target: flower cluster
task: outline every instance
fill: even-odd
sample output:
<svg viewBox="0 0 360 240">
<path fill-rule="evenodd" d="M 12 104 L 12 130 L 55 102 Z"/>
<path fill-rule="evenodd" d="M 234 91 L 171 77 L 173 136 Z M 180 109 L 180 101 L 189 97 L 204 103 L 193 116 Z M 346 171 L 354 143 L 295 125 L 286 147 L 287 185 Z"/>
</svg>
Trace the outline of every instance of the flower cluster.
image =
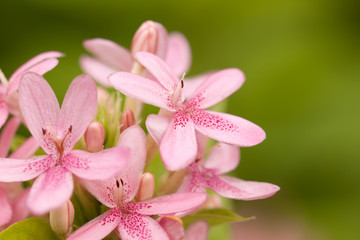
<svg viewBox="0 0 360 240">
<path fill-rule="evenodd" d="M 182 218 L 203 208 L 221 207 L 221 203 L 212 204 L 215 195 L 207 193 L 207 188 L 227 199 L 250 200 L 266 198 L 276 193 L 280 187 L 269 183 L 249 181 L 222 175 L 238 167 L 240 158 L 239 147 L 250 147 L 265 140 L 265 132 L 252 122 L 236 116 L 207 109 L 222 101 L 239 89 L 244 82 L 244 74 L 235 68 L 209 72 L 189 79 L 184 78 L 191 64 L 191 51 L 186 38 L 180 33 L 168 33 L 161 24 L 149 21 L 140 26 L 133 38 L 130 51 L 111 41 L 99 38 L 84 41 L 84 46 L 92 55 L 81 55 L 80 66 L 86 75 L 80 75 L 73 80 L 60 107 L 54 92 L 42 75 L 55 67 L 63 54 L 58 52 L 45 52 L 33 58 L 23 65 L 7 80 L 0 70 L 0 102 L 0 196 L 0 231 L 30 215 L 39 216 L 49 216 L 50 226 L 59 237 L 70 239 L 101 239 L 110 234 L 125 239 L 195 239 L 206 239 L 209 227 L 207 221 L 196 221 L 184 229 Z M 21 122 L 32 135 L 14 150 L 10 151 L 10 145 Z M 157 150 L 167 171 L 160 176 L 154 175 L 150 170 L 158 156 Z M 160 108 L 157 114 L 143 115 L 144 103 Z M 82 214 L 91 221 L 74 226 L 74 214 Z M 73 201 L 82 206 L 83 211 L 74 210 Z M 115 88 L 121 95 L 107 92 L 106 88 Z M 138 124 L 145 123 L 147 134 Z M 219 142 L 215 144 L 208 139 L 213 139 Z M 42 154 L 36 150 L 41 146 Z"/>
</svg>

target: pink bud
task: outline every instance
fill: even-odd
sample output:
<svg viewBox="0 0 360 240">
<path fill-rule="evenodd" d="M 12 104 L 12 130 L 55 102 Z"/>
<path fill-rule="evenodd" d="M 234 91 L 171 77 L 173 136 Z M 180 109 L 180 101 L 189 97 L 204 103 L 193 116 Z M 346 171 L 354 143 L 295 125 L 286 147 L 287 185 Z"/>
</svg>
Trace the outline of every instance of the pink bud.
<svg viewBox="0 0 360 240">
<path fill-rule="evenodd" d="M 149 173 L 144 173 L 141 179 L 141 180 L 138 192 L 136 196 L 136 199 L 139 201 L 144 201 L 152 198 L 153 194 L 154 194 L 155 184 L 155 179 L 153 174 Z"/>
<path fill-rule="evenodd" d="M 140 51 L 150 52 L 151 53 L 156 54 L 158 46 L 159 31 L 156 23 L 152 21 L 145 21 L 136 32 L 133 38 L 131 48 L 131 52 L 134 53 Z"/>
<path fill-rule="evenodd" d="M 120 128 L 120 132 L 122 132 L 126 129 L 135 124 L 135 119 L 133 111 L 129 109 L 126 109 L 123 113 L 122 117 L 121 118 L 120 123 L 121 127 Z"/>
<path fill-rule="evenodd" d="M 87 148 L 89 152 L 98 152 L 102 150 L 105 137 L 105 133 L 104 128 L 101 123 L 97 122 L 92 122 L 88 127 L 84 135 L 85 140 Z"/>
<path fill-rule="evenodd" d="M 54 210 L 50 211 L 50 224 L 53 231 L 58 235 L 62 237 L 66 237 L 68 235 L 72 232 L 72 226 L 74 219 L 74 209 L 73 205 L 69 199 L 65 204 L 58 208 Z"/>
<path fill-rule="evenodd" d="M 159 223 L 167 233 L 170 240 L 179 240 L 183 238 L 184 234 L 184 229 L 182 220 L 178 217 L 174 216 L 164 216 L 157 219 L 157 220 Z"/>
</svg>

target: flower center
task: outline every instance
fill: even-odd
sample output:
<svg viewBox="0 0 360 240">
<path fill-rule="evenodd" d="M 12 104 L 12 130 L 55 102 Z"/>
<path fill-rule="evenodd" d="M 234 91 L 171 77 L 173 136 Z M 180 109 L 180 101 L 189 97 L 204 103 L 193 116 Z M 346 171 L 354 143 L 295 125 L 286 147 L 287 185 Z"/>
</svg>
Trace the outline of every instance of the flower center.
<svg viewBox="0 0 360 240">
<path fill-rule="evenodd" d="M 67 137 L 71 134 L 72 130 L 72 126 L 71 124 L 65 135 L 62 139 L 56 136 L 55 135 L 51 130 L 52 129 L 46 129 L 42 128 L 42 130 L 43 136 L 47 136 L 54 144 L 56 148 L 60 158 L 63 156 L 64 152 L 64 143 Z"/>
</svg>

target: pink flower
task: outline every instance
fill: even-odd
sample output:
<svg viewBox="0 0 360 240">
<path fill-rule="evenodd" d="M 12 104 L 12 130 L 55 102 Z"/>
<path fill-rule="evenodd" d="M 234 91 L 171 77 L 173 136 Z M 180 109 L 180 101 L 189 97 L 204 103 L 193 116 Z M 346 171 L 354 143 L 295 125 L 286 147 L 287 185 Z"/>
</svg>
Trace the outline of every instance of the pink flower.
<svg viewBox="0 0 360 240">
<path fill-rule="evenodd" d="M 178 76 L 180 76 L 189 69 L 191 62 L 191 52 L 190 47 L 186 39 L 181 33 L 175 32 L 168 35 L 166 30 L 161 24 L 151 21 L 145 21 L 140 27 L 135 34 L 132 43 L 131 52 L 118 44 L 109 40 L 98 38 L 84 41 L 84 47 L 95 56 L 95 58 L 85 55 L 81 57 L 80 64 L 83 71 L 91 76 L 101 84 L 108 87 L 111 86 L 108 81 L 107 77 L 111 74 L 118 71 L 125 71 L 130 72 L 133 65 L 133 59 L 132 54 L 138 51 L 147 51 L 157 55 L 165 61 L 176 74 Z"/>
<path fill-rule="evenodd" d="M 156 219 L 159 223 L 167 233 L 169 238 L 169 240 L 204 240 L 208 239 L 209 226 L 208 225 L 206 221 L 197 221 L 193 223 L 187 227 L 186 232 L 184 229 L 182 221 L 178 217 L 170 216 L 166 216 Z"/>
<path fill-rule="evenodd" d="M 206 198 L 206 194 L 196 193 L 179 193 L 160 197 L 140 202 L 134 202 L 133 200 L 139 188 L 145 163 L 146 151 L 146 139 L 145 134 L 139 126 L 132 126 L 124 131 L 121 135 L 117 146 L 125 146 L 131 148 L 131 158 L 126 167 L 121 171 L 117 177 L 104 181 L 84 181 L 84 184 L 88 191 L 94 195 L 101 203 L 111 209 L 83 226 L 69 236 L 68 240 L 79 239 L 102 239 L 116 229 L 120 235 L 122 239 L 160 239 L 168 239 L 167 235 L 158 222 L 150 216 L 157 215 L 171 214 L 181 211 L 193 209 L 202 204 Z"/>
<path fill-rule="evenodd" d="M 52 69 L 58 64 L 58 60 L 56 58 L 63 56 L 63 54 L 59 52 L 52 51 L 40 54 L 31 59 L 21 66 L 12 74 L 8 82 L 0 69 L 0 129 L 8 118 L 9 112 L 18 118 L 22 119 L 21 113 L 18 104 L 17 90 L 19 85 L 20 79 L 24 73 L 29 72 L 35 72 L 42 75 Z"/>
<path fill-rule="evenodd" d="M 87 76 L 83 75 L 76 78 L 70 86 L 64 99 L 61 110 L 55 95 L 47 81 L 39 74 L 30 72 L 23 75 L 19 88 L 19 99 L 20 107 L 29 130 L 47 155 L 39 156 L 24 160 L 0 158 L 0 182 L 26 181 L 38 177 L 32 186 L 27 203 L 30 210 L 36 214 L 43 214 L 64 204 L 72 195 L 73 186 L 72 173 L 80 178 L 89 179 L 106 179 L 116 174 L 125 164 L 129 156 L 129 149 L 119 147 L 95 153 L 90 153 L 79 150 L 72 150 L 73 146 L 83 134 L 96 113 L 97 105 L 96 84 Z"/>
<path fill-rule="evenodd" d="M 206 189 L 209 188 L 223 197 L 240 200 L 250 200 L 261 199 L 269 197 L 276 193 L 279 189 L 279 187 L 269 183 L 249 181 L 245 181 L 237 178 L 223 175 L 225 173 L 232 171 L 238 166 L 240 158 L 239 153 L 239 148 L 225 144 L 219 144 L 219 147 L 215 147 L 204 162 L 203 157 L 199 157 L 196 161 L 189 166 L 190 173 L 185 177 L 183 185 L 179 188 L 178 192 L 206 192 Z"/>
<path fill-rule="evenodd" d="M 12 183 L 0 183 L 0 204 L 1 208 L 0 221 L 0 231 L 3 229 L 16 222 L 25 219 L 28 214 L 28 210 L 26 206 L 26 200 L 30 189 L 24 190 L 20 182 L 14 182 Z M 0 137 L 0 158 L 7 157 L 10 147 L 11 142 L 20 124 L 20 120 L 17 118 L 10 119 L 2 130 Z M 15 151 L 9 156 L 12 158 L 27 158 L 33 155 L 39 146 L 34 138 L 30 137 Z"/>
<path fill-rule="evenodd" d="M 158 115 L 149 115 L 146 121 L 146 125 L 149 132 L 159 145 L 160 154 L 167 169 L 173 171 L 184 168 L 196 159 L 197 149 L 196 131 L 216 140 L 230 144 L 243 147 L 256 145 L 265 139 L 265 132 L 258 126 L 242 118 L 227 114 L 204 110 L 207 108 L 221 101 L 233 93 L 241 86 L 244 81 L 244 75 L 239 69 L 226 69 L 210 75 L 197 89 L 189 100 L 185 102 L 182 91 L 186 86 L 182 80 L 179 80 L 166 64 L 158 57 L 148 53 L 142 52 L 135 55 L 136 59 L 158 80 L 158 82 L 129 73 L 123 72 L 119 72 L 110 76 L 109 80 L 115 89 L 130 97 L 166 110 L 172 112 L 173 116 L 169 119 Z"/>
</svg>

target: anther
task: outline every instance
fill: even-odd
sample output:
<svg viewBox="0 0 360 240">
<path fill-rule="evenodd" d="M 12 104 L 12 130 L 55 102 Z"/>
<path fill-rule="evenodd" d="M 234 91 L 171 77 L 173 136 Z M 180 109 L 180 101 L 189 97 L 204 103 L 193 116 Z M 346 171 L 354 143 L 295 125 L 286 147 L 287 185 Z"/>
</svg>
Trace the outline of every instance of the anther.
<svg viewBox="0 0 360 240">
<path fill-rule="evenodd" d="M 46 133 L 46 131 L 43 127 L 42 129 L 42 134 L 45 135 Z"/>
<path fill-rule="evenodd" d="M 69 133 L 73 132 L 72 131 L 72 125 L 70 125 L 69 129 Z"/>
<path fill-rule="evenodd" d="M 120 186 L 118 179 L 117 181 L 116 179 L 116 185 L 118 189 Z"/>
<path fill-rule="evenodd" d="M 120 181 L 123 187 L 124 183 L 123 180 L 120 178 Z"/>
</svg>

